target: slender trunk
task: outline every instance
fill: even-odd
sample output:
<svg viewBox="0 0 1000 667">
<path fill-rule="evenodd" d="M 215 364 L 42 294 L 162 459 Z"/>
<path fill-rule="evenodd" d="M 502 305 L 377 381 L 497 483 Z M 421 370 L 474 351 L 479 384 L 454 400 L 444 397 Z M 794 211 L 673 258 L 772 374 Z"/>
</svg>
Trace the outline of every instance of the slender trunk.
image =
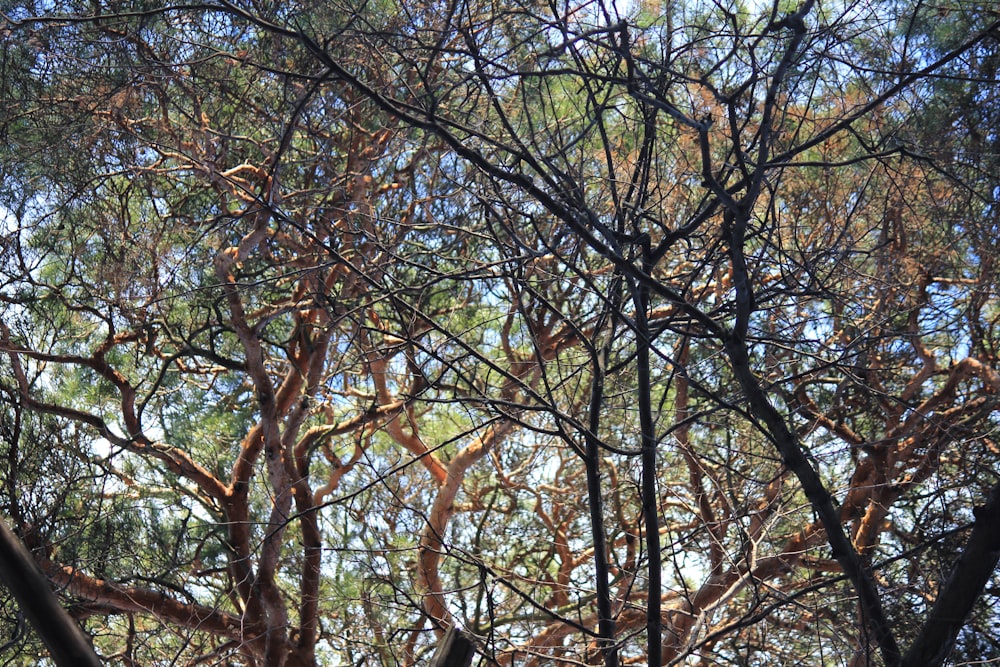
<svg viewBox="0 0 1000 667">
<path fill-rule="evenodd" d="M 586 474 L 592 536 L 594 547 L 594 562 L 596 582 L 599 646 L 602 653 L 605 667 L 618 667 L 617 648 L 615 644 L 616 624 L 612 614 L 609 577 L 609 569 L 601 487 L 599 430 L 604 396 L 604 379 L 607 357 L 607 346 L 605 350 L 594 350 L 594 367 L 590 395 L 588 432 L 586 436 Z"/>
<path fill-rule="evenodd" d="M 637 343 L 637 398 L 641 435 L 641 498 L 648 562 L 647 624 L 647 667 L 660 667 L 662 660 L 661 575 L 661 563 L 656 466 L 657 457 L 651 391 L 650 349 L 652 343 L 647 318 L 649 299 L 649 288 L 644 284 L 633 286 L 632 291 L 636 314 L 635 319 Z"/>
</svg>

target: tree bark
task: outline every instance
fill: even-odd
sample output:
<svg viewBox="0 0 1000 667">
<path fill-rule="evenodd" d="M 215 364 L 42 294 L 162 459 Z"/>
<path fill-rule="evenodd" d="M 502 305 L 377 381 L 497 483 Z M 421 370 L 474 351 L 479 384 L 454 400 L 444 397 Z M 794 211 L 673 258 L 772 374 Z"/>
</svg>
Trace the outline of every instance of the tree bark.
<svg viewBox="0 0 1000 667">
<path fill-rule="evenodd" d="M 101 667 L 101 662 L 83 632 L 58 601 L 50 588 L 47 580 L 35 563 L 27 549 L 4 521 L 0 521 L 0 578 L 13 595 L 27 618 L 49 650 L 51 657 L 59 667 Z"/>
<path fill-rule="evenodd" d="M 1000 560 L 1000 482 L 992 488 L 987 504 L 974 508 L 975 523 L 966 547 L 941 591 L 920 633 L 903 658 L 900 667 L 937 667 L 943 664 L 953 648 L 958 634 Z"/>
</svg>

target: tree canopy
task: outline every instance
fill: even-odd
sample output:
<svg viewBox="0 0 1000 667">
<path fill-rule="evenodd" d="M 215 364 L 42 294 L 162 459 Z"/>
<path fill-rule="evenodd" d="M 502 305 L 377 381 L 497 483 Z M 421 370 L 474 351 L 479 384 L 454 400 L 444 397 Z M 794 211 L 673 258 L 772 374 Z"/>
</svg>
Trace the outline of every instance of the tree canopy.
<svg viewBox="0 0 1000 667">
<path fill-rule="evenodd" d="M 6 0 L 0 22 L 0 466 L 2 514 L 107 665 L 426 665 L 448 628 L 462 628 L 482 665 L 940 665 L 1000 660 L 996 565 L 1000 552 L 1000 338 L 998 164 L 1000 16 L 992 2 L 896 0 L 705 1 L 371 0 L 367 2 L 225 0 L 167 5 L 139 0 L 78 3 Z M 34 664 L 47 654 L 11 595 L 0 600 L 0 651 L 8 664 Z"/>
</svg>

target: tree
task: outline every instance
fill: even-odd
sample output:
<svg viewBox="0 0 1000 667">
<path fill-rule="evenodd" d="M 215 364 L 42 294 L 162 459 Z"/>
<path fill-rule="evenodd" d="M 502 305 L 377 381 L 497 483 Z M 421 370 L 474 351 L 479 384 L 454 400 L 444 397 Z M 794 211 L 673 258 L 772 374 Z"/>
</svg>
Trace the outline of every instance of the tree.
<svg viewBox="0 0 1000 667">
<path fill-rule="evenodd" d="M 230 3 L 169 7 L 139 3 L 7 9 L 3 88 L 5 243 L 2 329 L 6 515 L 105 658 L 125 664 L 414 664 L 428 659 L 448 627 L 465 627 L 485 664 L 937 664 L 998 654 L 990 582 L 997 557 L 996 402 L 996 195 L 989 177 L 995 114 L 998 20 L 989 6 L 780 2 L 760 9 L 736 3 L 609 4 L 378 2 L 361 5 Z"/>
</svg>

